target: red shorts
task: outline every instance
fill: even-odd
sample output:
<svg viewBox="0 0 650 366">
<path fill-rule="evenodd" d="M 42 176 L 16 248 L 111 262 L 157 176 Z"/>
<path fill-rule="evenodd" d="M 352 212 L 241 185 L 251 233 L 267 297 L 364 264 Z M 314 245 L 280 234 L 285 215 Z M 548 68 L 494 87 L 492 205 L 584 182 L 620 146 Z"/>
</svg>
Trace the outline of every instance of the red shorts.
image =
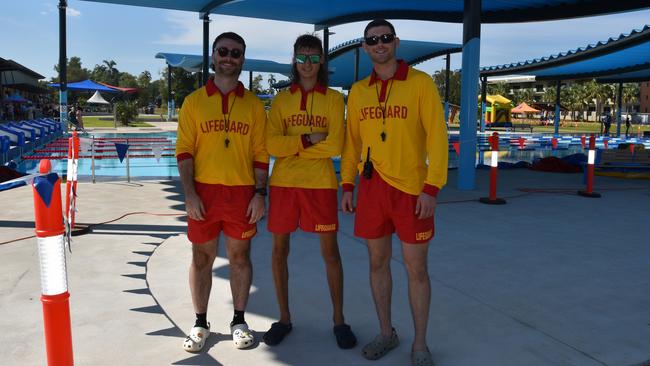
<svg viewBox="0 0 650 366">
<path fill-rule="evenodd" d="M 254 194 L 254 186 L 227 186 L 219 184 L 208 184 L 195 182 L 195 189 L 203 204 L 205 210 L 204 221 L 199 221 L 188 218 L 188 238 L 193 243 L 204 243 L 218 237 L 222 230 L 229 237 L 239 240 L 251 239 L 256 233 L 256 224 L 249 224 L 249 219 L 246 215 L 247 208 Z"/>
<path fill-rule="evenodd" d="M 303 231 L 317 233 L 336 232 L 338 228 L 338 222 L 337 189 L 313 189 L 280 187 L 270 186 L 268 229 L 271 233 L 282 234 L 294 232 L 299 226 Z"/>
<path fill-rule="evenodd" d="M 426 243 L 434 236 L 434 218 L 418 219 L 415 214 L 415 210 L 418 196 L 412 195 L 401 191 L 391 186 L 381 178 L 377 171 L 373 171 L 371 180 L 360 177 L 354 231 L 354 235 L 367 239 L 377 239 L 391 234 L 396 231 L 401 242 L 414 244 L 419 243 Z"/>
</svg>

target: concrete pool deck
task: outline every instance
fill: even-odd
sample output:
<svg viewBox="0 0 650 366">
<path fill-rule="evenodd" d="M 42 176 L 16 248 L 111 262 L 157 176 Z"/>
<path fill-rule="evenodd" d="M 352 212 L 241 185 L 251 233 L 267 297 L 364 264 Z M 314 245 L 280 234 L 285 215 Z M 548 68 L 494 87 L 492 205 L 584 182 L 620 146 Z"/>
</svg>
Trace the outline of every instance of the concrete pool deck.
<svg viewBox="0 0 650 366">
<path fill-rule="evenodd" d="M 432 294 L 428 341 L 437 366 L 495 365 L 619 365 L 650 365 L 650 247 L 647 233 L 650 186 L 648 181 L 596 177 L 595 190 L 604 196 L 599 199 L 582 198 L 574 193 L 583 187 L 581 174 L 555 174 L 522 170 L 500 171 L 498 195 L 509 202 L 503 206 L 482 205 L 475 200 L 487 194 L 488 171 L 477 171 L 477 191 L 456 190 L 456 171 L 451 169 L 449 183 L 440 193 L 436 219 L 436 237 L 431 243 L 429 260 Z M 205 351 L 195 355 L 182 351 L 181 342 L 194 321 L 187 278 L 190 253 L 183 215 L 183 197 L 178 181 L 79 183 L 78 222 L 96 224 L 91 234 L 75 237 L 68 259 L 68 272 L 75 362 L 79 365 L 408 365 L 413 332 L 406 292 L 406 277 L 397 241 L 393 245 L 393 320 L 402 344 L 379 361 L 366 361 L 360 354 L 361 347 L 379 331 L 368 281 L 367 251 L 364 242 L 352 236 L 353 216 L 340 214 L 339 240 L 345 272 L 345 315 L 361 344 L 351 350 L 339 350 L 331 333 L 331 308 L 317 237 L 300 232 L 293 234 L 290 261 L 290 291 L 294 330 L 281 345 L 272 348 L 262 343 L 249 350 L 235 350 L 227 326 L 232 316 L 227 263 L 222 245 L 215 266 L 208 319 L 213 325 Z M 38 256 L 34 237 L 0 245 L 0 358 L 5 365 L 45 365 Z M 252 259 L 255 273 L 246 318 L 259 339 L 278 315 L 271 273 L 271 238 L 264 219 L 253 242 Z M 33 197 L 29 186 L 1 192 L 0 243 L 33 235 Z"/>
</svg>

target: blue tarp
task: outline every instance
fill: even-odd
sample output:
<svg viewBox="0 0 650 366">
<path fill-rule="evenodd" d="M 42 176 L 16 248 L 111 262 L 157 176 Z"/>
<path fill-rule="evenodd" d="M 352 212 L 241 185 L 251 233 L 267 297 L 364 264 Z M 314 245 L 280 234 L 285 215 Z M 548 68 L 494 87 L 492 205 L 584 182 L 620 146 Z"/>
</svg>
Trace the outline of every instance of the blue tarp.
<svg viewBox="0 0 650 366">
<path fill-rule="evenodd" d="M 80 90 L 93 91 L 116 92 L 120 92 L 120 90 L 114 89 L 95 82 L 91 80 L 85 80 L 77 82 L 67 84 L 67 90 Z M 51 83 L 47 85 L 52 87 L 59 88 L 60 84 L 58 83 Z"/>
</svg>

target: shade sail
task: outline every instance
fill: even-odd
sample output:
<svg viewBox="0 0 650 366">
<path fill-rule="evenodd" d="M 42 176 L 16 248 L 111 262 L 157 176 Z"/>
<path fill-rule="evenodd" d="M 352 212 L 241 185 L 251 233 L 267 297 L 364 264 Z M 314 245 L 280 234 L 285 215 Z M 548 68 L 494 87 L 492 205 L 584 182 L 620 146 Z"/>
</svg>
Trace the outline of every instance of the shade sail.
<svg viewBox="0 0 650 366">
<path fill-rule="evenodd" d="M 330 86 L 348 88 L 354 83 L 355 53 L 359 51 L 359 79 L 363 79 L 371 73 L 373 66 L 371 61 L 363 49 L 361 49 L 362 39 L 358 38 L 341 44 L 329 50 Z M 397 57 L 406 61 L 410 66 L 441 55 L 460 52 L 463 46 L 456 44 L 407 40 L 400 40 L 400 44 L 397 53 Z"/>
<path fill-rule="evenodd" d="M 67 90 L 77 90 L 93 91 L 116 92 L 120 92 L 117 90 L 109 87 L 95 82 L 91 80 L 85 80 L 77 82 L 67 84 Z M 51 83 L 47 85 L 57 88 L 60 88 L 60 83 Z"/>
<path fill-rule="evenodd" d="M 583 47 L 537 59 L 508 64 L 481 68 L 481 76 L 525 74 L 533 75 L 539 80 L 545 79 L 562 80 L 600 77 L 605 78 L 609 75 L 613 75 L 637 72 L 644 70 L 650 70 L 650 26 L 646 25 L 641 30 L 634 30 L 628 34 L 622 34 L 617 37 Z"/>
<path fill-rule="evenodd" d="M 97 91 L 93 94 L 93 96 L 87 100 L 87 103 L 100 104 L 111 104 L 107 101 L 106 101 L 100 93 L 101 92 Z"/>
<path fill-rule="evenodd" d="M 329 50 L 330 86 L 348 88 L 354 83 L 355 52 L 359 51 L 359 79 L 365 78 L 372 70 L 372 62 L 361 48 L 362 39 L 358 38 L 341 44 Z M 403 59 L 410 65 L 419 63 L 440 55 L 462 51 L 462 46 L 458 44 L 404 40 L 400 40 L 400 45 L 397 53 L 398 57 Z M 202 69 L 202 56 L 196 55 L 169 53 L 157 53 L 156 58 L 165 59 L 172 67 L 181 67 L 187 71 L 196 72 Z M 246 59 L 242 69 L 247 71 L 279 73 L 289 77 L 291 73 L 291 64 L 278 63 L 273 61 L 253 59 Z"/>
<path fill-rule="evenodd" d="M 260 0 L 85 0 L 89 1 L 167 9 L 240 16 L 329 26 L 376 18 L 407 19 L 452 22 L 462 22 L 463 18 L 464 0 L 427 1 L 417 0 L 403 0 L 399 1 L 389 0 L 357 1 L 341 0 L 319 1 L 314 0 L 308 3 L 294 0 L 272 1 Z M 630 0 L 622 1 L 600 0 L 482 0 L 482 23 L 501 23 L 535 21 L 572 18 L 576 17 L 620 12 L 646 8 L 650 8 L 650 3 L 646 0 Z"/>
<path fill-rule="evenodd" d="M 190 72 L 198 72 L 202 70 L 203 59 L 201 55 L 169 53 L 162 52 L 156 54 L 154 58 L 163 59 L 173 67 L 179 67 Z M 291 72 L 291 65 L 276 62 L 268 60 L 254 59 L 246 58 L 242 70 L 247 71 L 260 72 L 277 73 L 289 76 Z"/>
<path fill-rule="evenodd" d="M 522 103 L 515 107 L 511 109 L 511 113 L 536 113 L 541 111 L 529 106 L 527 103 L 523 102 Z"/>
</svg>

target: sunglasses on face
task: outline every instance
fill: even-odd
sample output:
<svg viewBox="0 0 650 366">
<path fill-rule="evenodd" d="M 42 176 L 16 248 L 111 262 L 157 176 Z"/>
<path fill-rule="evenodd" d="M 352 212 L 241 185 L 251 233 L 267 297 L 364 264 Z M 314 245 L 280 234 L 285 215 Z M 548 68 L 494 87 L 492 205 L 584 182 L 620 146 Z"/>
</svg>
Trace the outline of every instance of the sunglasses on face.
<svg viewBox="0 0 650 366">
<path fill-rule="evenodd" d="M 231 58 L 236 59 L 240 58 L 242 55 L 242 51 L 239 49 L 233 48 L 235 49 L 229 49 L 225 47 L 220 47 L 216 49 L 217 52 L 220 57 L 226 57 L 229 53 Z"/>
<path fill-rule="evenodd" d="M 372 46 L 377 45 L 381 40 L 382 44 L 388 44 L 393 42 L 395 38 L 395 34 L 389 33 L 385 34 L 383 34 L 379 36 L 374 36 L 366 37 L 365 39 L 365 43 L 370 46 Z"/>
<path fill-rule="evenodd" d="M 321 55 L 315 54 L 310 55 L 302 54 L 296 54 L 295 57 L 295 61 L 300 64 L 305 64 L 308 60 L 313 64 L 320 63 L 321 59 Z"/>
</svg>

